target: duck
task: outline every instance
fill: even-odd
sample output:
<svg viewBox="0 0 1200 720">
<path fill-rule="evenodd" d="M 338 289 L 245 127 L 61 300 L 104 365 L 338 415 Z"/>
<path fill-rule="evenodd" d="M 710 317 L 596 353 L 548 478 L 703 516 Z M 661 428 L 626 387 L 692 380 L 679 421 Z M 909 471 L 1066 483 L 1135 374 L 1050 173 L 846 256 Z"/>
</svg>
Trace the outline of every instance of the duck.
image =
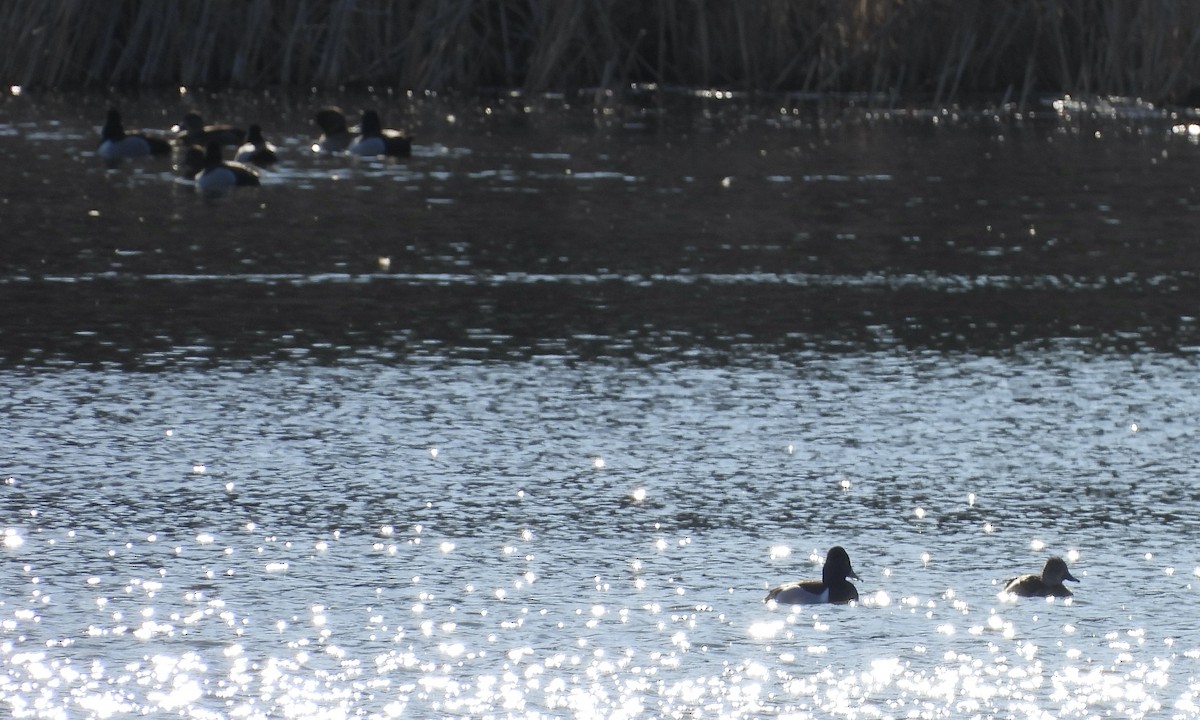
<svg viewBox="0 0 1200 720">
<path fill-rule="evenodd" d="M 222 194 L 234 187 L 255 186 L 260 185 L 258 174 L 246 166 L 236 162 L 228 163 L 223 160 L 221 143 L 211 140 L 206 147 L 203 169 L 195 175 L 195 182 L 198 189 L 207 194 L 214 195 Z"/>
<path fill-rule="evenodd" d="M 362 113 L 360 135 L 356 137 L 347 149 L 349 153 L 362 157 L 381 156 L 410 157 L 412 146 L 411 139 L 399 131 L 383 128 L 379 115 L 375 110 L 367 110 Z"/>
<path fill-rule="evenodd" d="M 98 154 L 104 161 L 113 162 L 122 159 L 171 154 L 171 147 L 168 141 L 162 138 L 150 137 L 140 133 L 127 133 L 124 129 L 120 112 L 113 107 L 107 111 L 106 120 L 101 132 L 101 141 L 98 147 Z"/>
<path fill-rule="evenodd" d="M 206 153 L 206 148 L 199 145 L 190 145 L 184 153 L 179 163 L 175 165 L 175 168 L 180 175 L 189 179 L 194 179 L 196 175 L 205 169 Z"/>
<path fill-rule="evenodd" d="M 782 604 L 844 604 L 858 600 L 859 596 L 856 588 L 846 578 L 860 579 L 853 570 L 847 551 L 842 546 L 835 546 L 829 549 L 822 570 L 822 580 L 802 580 L 783 583 L 771 589 L 763 602 L 774 602 Z"/>
<path fill-rule="evenodd" d="M 350 131 L 345 117 L 340 108 L 333 106 L 328 106 L 320 109 L 314 117 L 314 121 L 321 131 L 321 135 L 313 146 L 315 152 L 337 153 L 346 151 L 355 138 Z"/>
<path fill-rule="evenodd" d="M 182 145 L 189 146 L 195 144 L 206 145 L 212 140 L 224 145 L 238 146 L 244 142 L 246 134 L 245 130 L 228 124 L 212 125 L 206 125 L 198 112 L 189 112 L 183 116 L 182 122 L 176 125 L 171 130 L 177 134 L 177 141 Z"/>
<path fill-rule="evenodd" d="M 265 140 L 260 125 L 256 124 L 251 124 L 248 129 L 246 142 L 239 147 L 235 155 L 235 162 L 249 163 L 260 166 L 274 164 L 277 160 L 276 149 L 274 145 Z"/>
<path fill-rule="evenodd" d="M 1066 563 L 1061 557 L 1051 556 L 1046 561 L 1040 574 L 1027 574 L 1008 579 L 1004 583 L 1003 592 L 1023 597 L 1070 597 L 1074 594 L 1062 584 L 1064 580 L 1079 582 L 1070 572 Z"/>
</svg>

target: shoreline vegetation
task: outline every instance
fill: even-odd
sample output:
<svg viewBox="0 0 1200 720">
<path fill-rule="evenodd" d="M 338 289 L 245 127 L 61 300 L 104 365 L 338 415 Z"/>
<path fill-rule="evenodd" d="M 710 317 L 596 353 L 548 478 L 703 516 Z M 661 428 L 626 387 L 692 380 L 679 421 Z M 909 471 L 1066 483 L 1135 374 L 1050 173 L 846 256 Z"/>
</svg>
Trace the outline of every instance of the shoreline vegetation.
<svg viewBox="0 0 1200 720">
<path fill-rule="evenodd" d="M 986 95 L 1024 107 L 1041 94 L 1111 95 L 1177 105 L 1200 103 L 1200 3 L 1189 0 L 758 0 L 749 3 L 718 0 L 430 0 L 41 0 L 7 3 L 0 10 L 0 30 L 11 44 L 0 58 L 0 79 L 8 86 L 49 89 L 202 87 L 227 89 L 389 87 L 438 92 L 505 88 L 536 92 L 623 88 L 635 83 L 773 93 L 864 93 L 884 101 L 922 95 L 937 104 Z"/>
</svg>

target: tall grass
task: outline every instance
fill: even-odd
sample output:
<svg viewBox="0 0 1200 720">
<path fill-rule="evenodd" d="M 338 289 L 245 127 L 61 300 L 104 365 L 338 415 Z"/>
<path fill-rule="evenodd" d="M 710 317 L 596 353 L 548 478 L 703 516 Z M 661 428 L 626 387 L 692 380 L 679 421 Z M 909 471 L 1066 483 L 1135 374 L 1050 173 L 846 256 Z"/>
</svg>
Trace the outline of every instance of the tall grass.
<svg viewBox="0 0 1200 720">
<path fill-rule="evenodd" d="M 58 88 L 99 86 L 322 87 L 374 84 L 421 90 L 469 90 L 491 86 L 539 91 L 621 86 L 631 82 L 767 91 L 923 94 L 942 102 L 980 93 L 1022 99 L 1040 91 L 1132 95 L 1155 101 L 1183 101 L 1200 88 L 1200 2 L 1193 0 L 633 0 L 39 0 L 0 4 L 0 32 L 9 45 L 0 57 L 0 80 L 11 85 Z"/>
</svg>

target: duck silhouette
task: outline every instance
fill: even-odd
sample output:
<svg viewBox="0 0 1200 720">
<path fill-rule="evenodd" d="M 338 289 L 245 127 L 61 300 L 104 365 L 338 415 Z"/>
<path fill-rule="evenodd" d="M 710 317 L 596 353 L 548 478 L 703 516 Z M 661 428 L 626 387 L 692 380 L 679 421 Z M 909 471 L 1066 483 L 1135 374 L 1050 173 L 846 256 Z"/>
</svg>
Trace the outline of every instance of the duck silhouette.
<svg viewBox="0 0 1200 720">
<path fill-rule="evenodd" d="M 859 596 L 855 587 L 847 578 L 859 579 L 852 568 L 849 556 L 845 549 L 840 546 L 833 546 L 828 552 L 822 570 L 822 580 L 800 580 L 780 584 L 769 591 L 764 602 L 772 601 L 782 604 L 843 604 L 858 600 Z"/>
<path fill-rule="evenodd" d="M 412 150 L 412 143 L 410 138 L 400 131 L 383 128 L 379 114 L 374 110 L 367 110 L 362 113 L 360 135 L 347 147 L 350 154 L 365 157 L 377 156 L 410 157 Z"/>
<path fill-rule="evenodd" d="M 102 159 L 108 162 L 113 162 L 129 158 L 144 157 L 154 155 L 168 155 L 171 151 L 170 143 L 163 138 L 149 137 L 140 133 L 129 133 L 125 131 L 120 113 L 117 109 L 111 108 L 107 111 L 106 120 L 101 132 L 101 140 L 97 152 Z"/>
<path fill-rule="evenodd" d="M 228 163 L 224 161 L 220 142 L 210 141 L 205 152 L 203 168 L 195 177 L 195 182 L 198 189 L 209 195 L 220 195 L 235 187 L 258 186 L 260 183 L 258 174 L 251 169 L 237 162 Z"/>
<path fill-rule="evenodd" d="M 1010 593 L 1023 597 L 1070 597 L 1074 594 L 1062 584 L 1064 580 L 1079 582 L 1070 572 L 1066 563 L 1061 557 L 1053 556 L 1046 560 L 1040 575 L 1036 574 L 1027 574 L 1005 580 L 1003 592 Z"/>
</svg>

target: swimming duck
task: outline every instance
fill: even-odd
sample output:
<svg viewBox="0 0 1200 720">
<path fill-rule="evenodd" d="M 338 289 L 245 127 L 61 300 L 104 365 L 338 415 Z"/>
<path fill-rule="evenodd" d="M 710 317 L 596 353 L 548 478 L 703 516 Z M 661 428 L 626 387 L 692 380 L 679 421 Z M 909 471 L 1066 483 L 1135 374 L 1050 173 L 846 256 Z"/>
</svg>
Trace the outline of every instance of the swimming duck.
<svg viewBox="0 0 1200 720">
<path fill-rule="evenodd" d="M 171 150 L 170 144 L 164 139 L 146 136 L 140 133 L 127 133 L 124 129 L 119 111 L 115 109 L 108 109 L 106 120 L 101 132 L 101 141 L 98 148 L 98 154 L 104 161 L 113 162 L 121 159 L 170 154 Z"/>
<path fill-rule="evenodd" d="M 216 141 L 223 145 L 239 145 L 243 143 L 246 133 L 244 129 L 225 124 L 217 125 L 206 125 L 201 116 L 195 112 L 190 112 L 184 115 L 182 122 L 172 128 L 173 132 L 177 133 L 177 141 L 183 145 L 191 145 L 195 144 L 206 145 L 211 141 Z"/>
<path fill-rule="evenodd" d="M 322 133 L 313 147 L 313 151 L 333 153 L 346 151 L 349 147 L 354 138 L 348 127 L 344 114 L 339 108 L 332 106 L 327 106 L 318 111 L 314 119 L 315 124 L 321 129 Z"/>
<path fill-rule="evenodd" d="M 258 124 L 253 124 L 249 126 L 246 142 L 239 147 L 235 156 L 235 162 L 249 163 L 261 166 L 271 164 L 277 161 L 276 150 L 274 145 L 266 141 Z"/>
<path fill-rule="evenodd" d="M 367 110 L 362 113 L 360 135 L 349 145 L 348 152 L 362 157 L 381 156 L 407 157 L 411 155 L 411 139 L 399 131 L 388 129 L 383 129 L 379 114 L 374 110 Z"/>
<path fill-rule="evenodd" d="M 218 141 L 212 141 L 207 145 L 203 169 L 194 177 L 197 188 L 207 194 L 215 195 L 223 193 L 234 187 L 243 186 L 258 186 L 260 182 L 257 173 L 238 162 L 228 163 L 223 160 L 221 146 Z"/>
<path fill-rule="evenodd" d="M 828 551 L 822 571 L 822 580 L 803 580 L 784 583 L 773 588 L 768 593 L 764 602 L 774 601 L 783 604 L 820 604 L 824 603 L 843 604 L 858 600 L 859 596 L 855 587 L 847 578 L 859 579 L 852 569 L 848 553 L 840 546 L 835 546 Z"/>
<path fill-rule="evenodd" d="M 206 148 L 199 145 L 192 145 L 187 148 L 180 160 L 174 167 L 180 175 L 189 179 L 194 179 L 197 174 L 204 170 L 206 159 Z"/>
<path fill-rule="evenodd" d="M 1063 580 L 1070 580 L 1074 582 L 1079 582 L 1070 572 L 1066 563 L 1061 557 L 1051 556 L 1045 563 L 1040 575 L 1034 574 L 1027 574 L 1005 580 L 1003 592 L 1014 594 L 1023 597 L 1072 597 L 1072 592 L 1063 585 Z"/>
</svg>

